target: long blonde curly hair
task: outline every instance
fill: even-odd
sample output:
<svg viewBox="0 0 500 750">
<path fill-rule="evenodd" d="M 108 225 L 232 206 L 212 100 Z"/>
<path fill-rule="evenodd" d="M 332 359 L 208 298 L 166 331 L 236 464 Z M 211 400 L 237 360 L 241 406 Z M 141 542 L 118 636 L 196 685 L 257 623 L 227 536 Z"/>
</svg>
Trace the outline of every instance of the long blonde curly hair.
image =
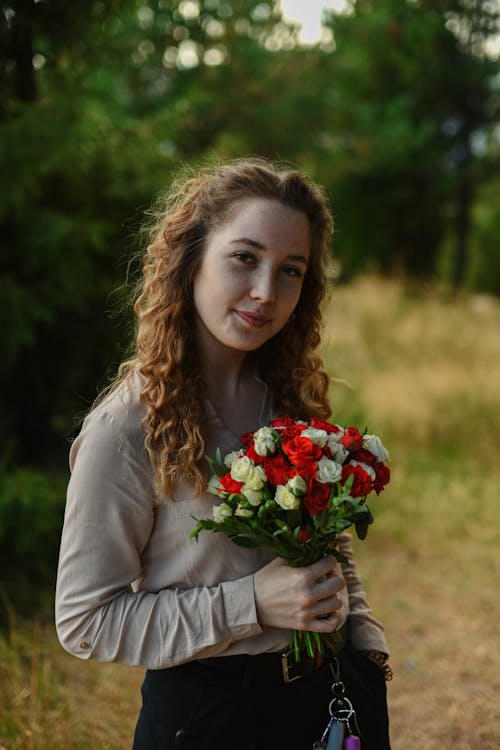
<svg viewBox="0 0 500 750">
<path fill-rule="evenodd" d="M 299 172 L 262 159 L 243 159 L 224 164 L 205 167 L 195 173 L 184 174 L 174 182 L 152 211 L 148 229 L 149 244 L 143 258 L 142 280 L 136 292 L 134 308 L 137 318 L 134 356 L 121 364 L 113 388 L 138 371 L 142 376 L 141 400 L 147 412 L 142 424 L 146 434 L 145 442 L 154 470 L 154 485 L 159 497 L 169 498 L 179 477 L 186 478 L 200 494 L 207 484 L 203 458 L 205 450 L 205 416 L 203 406 L 205 387 L 197 359 L 194 326 L 193 284 L 202 256 L 205 238 L 211 229 L 222 224 L 236 201 L 255 197 L 276 200 L 307 215 L 311 229 L 311 253 L 299 301 L 291 319 L 281 331 L 254 353 L 257 369 L 273 393 L 275 406 L 280 412 L 304 419 L 314 417 L 327 418 L 331 413 L 327 395 L 329 382 L 322 360 L 315 352 L 320 340 L 321 306 L 327 287 L 326 270 L 330 256 L 333 222 L 324 191 Z"/>
</svg>

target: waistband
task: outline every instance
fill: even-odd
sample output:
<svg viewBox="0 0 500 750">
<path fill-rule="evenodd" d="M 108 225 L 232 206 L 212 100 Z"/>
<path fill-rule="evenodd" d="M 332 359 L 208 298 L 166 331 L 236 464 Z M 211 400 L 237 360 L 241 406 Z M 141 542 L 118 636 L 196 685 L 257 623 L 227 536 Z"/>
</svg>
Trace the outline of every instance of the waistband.
<svg viewBox="0 0 500 750">
<path fill-rule="evenodd" d="M 268 652 L 255 655 L 245 654 L 240 654 L 228 656 L 214 657 L 197 660 L 201 665 L 231 674 L 247 674 L 277 676 L 281 676 L 286 683 L 292 682 L 313 672 L 322 667 L 326 660 L 340 652 L 347 643 L 347 628 L 345 623 L 336 633 L 338 637 L 336 645 L 323 655 L 318 654 L 313 658 L 304 653 L 301 657 L 300 661 L 296 661 L 294 652 L 289 648 L 279 652 Z"/>
</svg>

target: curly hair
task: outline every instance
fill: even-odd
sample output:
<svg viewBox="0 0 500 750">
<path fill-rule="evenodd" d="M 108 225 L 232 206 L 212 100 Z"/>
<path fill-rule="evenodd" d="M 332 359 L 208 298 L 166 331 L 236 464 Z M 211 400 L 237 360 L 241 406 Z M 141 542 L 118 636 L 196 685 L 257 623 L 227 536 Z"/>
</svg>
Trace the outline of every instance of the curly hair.
<svg viewBox="0 0 500 750">
<path fill-rule="evenodd" d="M 331 414 L 327 396 L 329 381 L 321 359 L 315 352 L 320 341 L 321 307 L 327 288 L 326 268 L 329 260 L 333 222 L 324 191 L 300 172 L 260 159 L 244 159 L 205 168 L 178 178 L 150 213 L 153 219 L 147 228 L 149 243 L 143 259 L 142 279 L 136 294 L 134 308 L 137 318 L 137 327 L 134 356 L 121 365 L 114 386 L 138 371 L 142 376 L 141 400 L 147 410 L 143 425 L 146 435 L 146 447 L 154 468 L 154 485 L 159 497 L 169 498 L 180 476 L 192 483 L 199 494 L 206 485 L 203 461 L 205 447 L 204 384 L 197 365 L 194 326 L 193 284 L 202 256 L 205 238 L 210 230 L 222 224 L 236 201 L 251 198 L 275 199 L 285 206 L 306 213 L 311 227 L 311 253 L 298 304 L 288 324 L 254 354 L 258 370 L 272 391 L 277 409 L 298 418 L 327 417 Z"/>
</svg>

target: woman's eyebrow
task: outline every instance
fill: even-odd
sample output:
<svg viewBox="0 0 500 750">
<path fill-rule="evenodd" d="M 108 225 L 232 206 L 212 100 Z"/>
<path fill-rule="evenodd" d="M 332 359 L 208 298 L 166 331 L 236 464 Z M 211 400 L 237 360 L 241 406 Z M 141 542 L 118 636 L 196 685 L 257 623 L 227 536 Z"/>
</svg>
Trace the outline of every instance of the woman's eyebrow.
<svg viewBox="0 0 500 750">
<path fill-rule="evenodd" d="M 257 241 L 252 239 L 243 237 L 244 238 L 237 238 L 231 241 L 231 244 L 235 244 L 239 243 L 243 244 L 247 244 L 253 247 L 259 249 L 264 250 L 266 249 L 264 245 L 263 245 Z"/>
<path fill-rule="evenodd" d="M 230 244 L 246 244 L 252 247 L 260 250 L 265 251 L 266 249 L 265 245 L 255 240 L 246 237 L 242 237 L 231 240 Z M 305 255 L 299 254 L 291 254 L 287 256 L 288 259 L 293 261 L 300 262 L 307 266 L 308 264 L 308 260 Z"/>
</svg>

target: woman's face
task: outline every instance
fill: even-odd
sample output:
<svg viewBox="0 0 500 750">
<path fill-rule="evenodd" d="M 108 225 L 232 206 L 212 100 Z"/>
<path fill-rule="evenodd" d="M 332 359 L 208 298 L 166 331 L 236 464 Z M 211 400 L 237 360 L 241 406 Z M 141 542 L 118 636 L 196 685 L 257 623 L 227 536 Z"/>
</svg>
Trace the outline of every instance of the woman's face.
<svg viewBox="0 0 500 750">
<path fill-rule="evenodd" d="M 224 222 L 210 231 L 206 238 L 200 266 L 195 277 L 193 292 L 199 343 L 213 345 L 217 342 L 227 348 L 244 352 L 256 350 L 282 329 L 293 312 L 299 299 L 310 254 L 310 227 L 308 218 L 304 213 L 285 206 L 276 200 L 251 198 L 237 201 Z"/>
</svg>

